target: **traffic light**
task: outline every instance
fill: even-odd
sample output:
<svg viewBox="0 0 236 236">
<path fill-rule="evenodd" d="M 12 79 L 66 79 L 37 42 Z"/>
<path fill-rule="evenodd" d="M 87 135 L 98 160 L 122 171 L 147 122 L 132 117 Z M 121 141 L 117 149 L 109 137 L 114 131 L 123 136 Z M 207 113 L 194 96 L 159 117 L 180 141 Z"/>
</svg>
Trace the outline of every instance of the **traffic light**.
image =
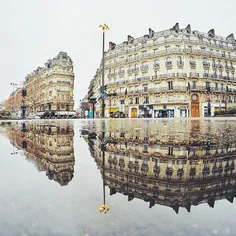
<svg viewBox="0 0 236 236">
<path fill-rule="evenodd" d="M 22 148 L 25 149 L 27 149 L 27 141 L 25 140 L 23 140 L 22 144 Z"/>
<path fill-rule="evenodd" d="M 104 87 L 100 86 L 102 87 L 100 89 L 101 93 L 105 94 L 103 93 L 107 93 L 107 85 L 104 85 Z"/>
<path fill-rule="evenodd" d="M 211 89 L 212 88 L 208 87 L 205 89 L 207 90 L 207 94 L 210 94 L 211 93 Z"/>
<path fill-rule="evenodd" d="M 106 144 L 101 144 L 101 151 L 107 151 L 107 147 Z"/>
<path fill-rule="evenodd" d="M 88 137 L 88 139 L 92 140 L 96 140 L 97 136 L 98 135 L 94 132 L 89 132 Z"/>
<path fill-rule="evenodd" d="M 25 131 L 26 133 L 26 124 L 24 123 L 22 123 L 21 131 L 24 133 Z"/>
<path fill-rule="evenodd" d="M 22 90 L 22 95 L 23 97 L 27 96 L 27 90 L 25 89 Z"/>
<path fill-rule="evenodd" d="M 211 141 L 209 140 L 208 139 L 206 147 L 208 151 L 209 150 L 211 149 Z"/>
<path fill-rule="evenodd" d="M 107 95 L 107 85 L 104 85 L 103 94 L 106 95 Z"/>
</svg>

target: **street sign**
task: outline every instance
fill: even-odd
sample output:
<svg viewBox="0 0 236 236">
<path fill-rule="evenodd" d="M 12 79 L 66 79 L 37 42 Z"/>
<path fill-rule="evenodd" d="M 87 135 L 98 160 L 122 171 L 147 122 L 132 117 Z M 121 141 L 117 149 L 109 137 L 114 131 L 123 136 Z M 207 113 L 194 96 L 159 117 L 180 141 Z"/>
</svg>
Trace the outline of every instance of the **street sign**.
<svg viewBox="0 0 236 236">
<path fill-rule="evenodd" d="M 103 138 L 102 140 L 102 144 L 105 145 L 107 144 L 107 142 L 106 138 Z"/>
<path fill-rule="evenodd" d="M 107 94 L 103 94 L 102 97 L 104 99 L 108 98 L 107 97 Z"/>
</svg>

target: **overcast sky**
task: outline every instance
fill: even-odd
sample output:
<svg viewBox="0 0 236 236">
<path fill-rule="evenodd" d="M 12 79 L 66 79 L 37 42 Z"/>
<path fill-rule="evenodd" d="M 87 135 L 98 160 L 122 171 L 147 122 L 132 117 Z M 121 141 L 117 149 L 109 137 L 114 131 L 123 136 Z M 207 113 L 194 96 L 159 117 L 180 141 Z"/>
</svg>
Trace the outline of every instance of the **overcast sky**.
<svg viewBox="0 0 236 236">
<path fill-rule="evenodd" d="M 158 31 L 170 28 L 178 21 L 181 29 L 187 26 L 187 24 L 191 24 L 192 28 L 204 32 L 208 32 L 211 28 L 215 29 L 216 34 L 223 36 L 227 36 L 231 33 L 236 33 L 236 16 L 235 12 L 236 6 L 236 0 L 160 0 L 45 0 L 0 0 L 0 64 L 1 72 L 0 101 L 6 99 L 12 90 L 10 82 L 19 83 L 24 80 L 25 76 L 30 73 L 39 66 L 43 66 L 47 60 L 57 55 L 59 51 L 63 51 L 67 52 L 74 62 L 75 84 L 75 100 L 77 107 L 80 99 L 86 94 L 89 83 L 99 65 L 102 53 L 102 35 L 98 28 L 99 24 L 106 23 L 111 29 L 106 35 L 106 49 L 108 46 L 109 41 L 120 43 L 126 40 L 128 34 L 134 37 L 139 37 L 148 33 L 148 28 Z"/>
</svg>

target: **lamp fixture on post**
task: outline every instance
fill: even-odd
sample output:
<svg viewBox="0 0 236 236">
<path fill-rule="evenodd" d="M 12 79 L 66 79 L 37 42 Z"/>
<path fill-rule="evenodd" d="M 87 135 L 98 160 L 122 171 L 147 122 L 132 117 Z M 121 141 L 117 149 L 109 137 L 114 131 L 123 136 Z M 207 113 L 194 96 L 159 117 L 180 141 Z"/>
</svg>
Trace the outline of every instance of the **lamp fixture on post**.
<svg viewBox="0 0 236 236">
<path fill-rule="evenodd" d="M 12 105 L 11 103 L 12 108 L 12 112 L 13 114 L 15 109 L 14 106 L 15 105 L 13 100 L 14 98 L 14 94 L 13 94 L 15 89 L 15 85 L 16 86 L 18 85 L 15 83 L 10 83 L 10 86 L 11 84 L 13 88 L 11 100 L 13 101 L 11 101 Z"/>
<path fill-rule="evenodd" d="M 100 27 L 103 33 L 103 40 L 102 55 L 102 95 L 101 93 L 102 97 L 102 118 L 106 117 L 105 116 L 105 102 L 104 104 L 105 97 L 103 93 L 104 89 L 104 81 L 105 65 L 104 59 L 105 47 L 105 31 L 108 31 L 109 29 L 109 27 L 105 24 L 102 25 L 101 26 L 100 24 L 99 29 Z"/>
</svg>

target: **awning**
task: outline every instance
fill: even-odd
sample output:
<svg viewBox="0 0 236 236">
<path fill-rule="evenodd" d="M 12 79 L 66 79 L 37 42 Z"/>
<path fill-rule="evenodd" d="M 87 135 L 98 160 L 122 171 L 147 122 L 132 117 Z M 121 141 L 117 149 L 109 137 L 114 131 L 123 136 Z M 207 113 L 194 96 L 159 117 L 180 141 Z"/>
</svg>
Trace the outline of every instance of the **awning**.
<svg viewBox="0 0 236 236">
<path fill-rule="evenodd" d="M 119 108 L 107 108 L 105 109 L 109 112 L 114 112 L 112 113 L 117 112 L 119 111 Z"/>
</svg>

